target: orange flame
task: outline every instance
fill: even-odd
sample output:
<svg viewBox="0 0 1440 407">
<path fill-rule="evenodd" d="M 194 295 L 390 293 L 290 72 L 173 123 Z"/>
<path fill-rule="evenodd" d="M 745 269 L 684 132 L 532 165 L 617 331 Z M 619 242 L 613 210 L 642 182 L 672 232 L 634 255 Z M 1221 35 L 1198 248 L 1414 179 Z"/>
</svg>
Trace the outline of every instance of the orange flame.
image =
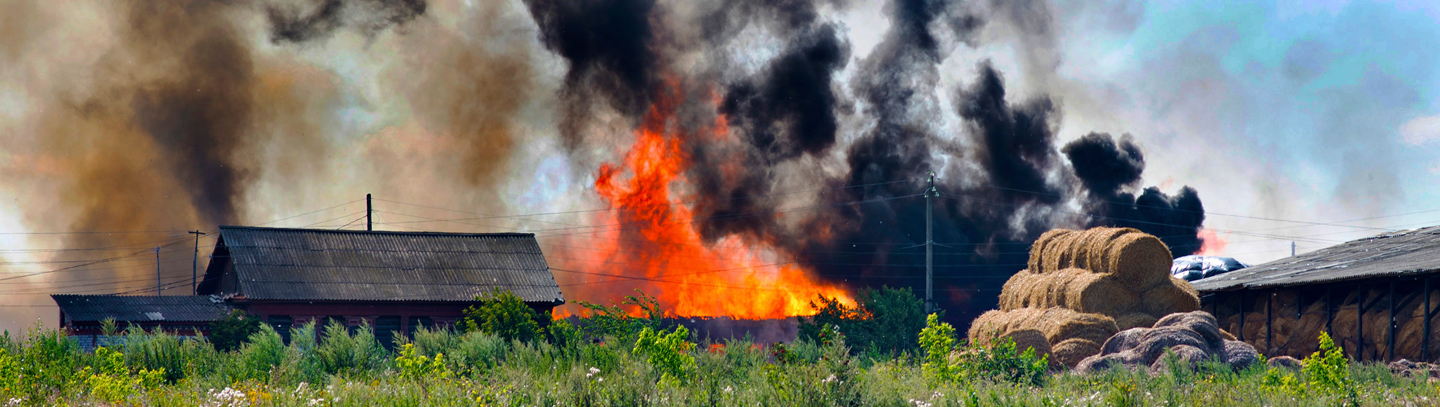
<svg viewBox="0 0 1440 407">
<path fill-rule="evenodd" d="M 819 293 L 853 306 L 854 302 L 844 288 L 818 281 L 807 269 L 783 260 L 773 248 L 763 242 L 732 236 L 707 245 L 692 226 L 693 209 L 672 194 L 672 186 L 685 185 L 684 173 L 692 164 L 681 144 L 688 134 L 676 124 L 673 115 L 678 95 L 660 95 L 635 133 L 636 139 L 619 164 L 605 163 L 597 169 L 595 192 L 615 209 L 601 214 L 600 229 L 574 238 L 580 248 L 571 252 L 585 256 L 580 261 L 590 278 L 583 291 L 590 295 L 605 291 L 618 297 L 636 286 L 659 300 L 663 309 L 673 316 L 724 316 L 747 319 L 781 318 L 815 313 L 809 304 Z M 705 130 L 717 140 L 728 140 L 728 125 L 722 117 Z"/>
<path fill-rule="evenodd" d="M 1191 254 L 1197 255 L 1219 256 L 1224 254 L 1228 241 L 1220 236 L 1215 229 L 1203 228 L 1198 232 L 1197 236 L 1202 242 L 1201 247 Z"/>
</svg>

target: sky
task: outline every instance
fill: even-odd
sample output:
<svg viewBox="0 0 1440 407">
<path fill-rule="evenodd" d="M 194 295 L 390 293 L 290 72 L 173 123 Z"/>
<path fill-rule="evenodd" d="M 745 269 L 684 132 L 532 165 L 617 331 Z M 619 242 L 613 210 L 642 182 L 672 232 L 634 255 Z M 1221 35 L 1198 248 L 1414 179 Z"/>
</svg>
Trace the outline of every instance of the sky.
<svg viewBox="0 0 1440 407">
<path fill-rule="evenodd" d="M 277 10 L 313 10 L 313 2 L 261 2 L 138 10 L 125 2 L 0 0 L 0 216 L 0 328 L 17 332 L 39 320 L 53 327 L 56 311 L 46 292 L 121 292 L 145 289 L 157 261 L 135 254 L 161 244 L 165 282 L 181 281 L 165 294 L 182 294 L 193 255 L 203 269 L 212 237 L 201 238 L 197 255 L 185 230 L 211 230 L 216 222 L 281 226 L 356 227 L 365 193 L 375 193 L 381 227 L 460 231 L 532 231 L 595 221 L 581 213 L 531 220 L 503 219 L 427 222 L 458 217 L 570 212 L 605 206 L 592 189 L 596 167 L 621 157 L 628 138 L 591 138 L 577 149 L 566 136 L 568 60 L 547 47 L 527 5 L 518 1 L 431 1 L 419 17 L 388 9 L 345 16 L 332 31 L 301 39 L 279 38 L 270 15 Z M 1110 1 L 966 2 L 987 21 L 969 39 L 944 41 L 934 96 L 942 112 L 953 111 L 952 91 L 972 85 L 983 60 L 1001 73 L 1011 101 L 1048 95 L 1059 107 L 1055 127 L 1059 145 L 1092 132 L 1130 134 L 1146 155 L 1142 184 L 1172 193 L 1187 185 L 1198 191 L 1206 210 L 1205 226 L 1227 242 L 1222 253 L 1254 264 L 1310 251 L 1355 238 L 1440 223 L 1440 3 L 1341 1 Z M 891 28 L 885 2 L 837 1 L 820 5 L 820 19 L 835 23 L 849 47 L 848 62 L 833 78 L 842 98 L 859 98 L 848 86 Z M 243 128 L 213 140 L 225 147 L 220 167 L 184 142 L 136 135 L 164 125 L 134 119 L 157 109 L 204 117 L 239 117 L 198 125 Z M 722 52 L 739 72 L 756 71 L 785 50 L 784 33 L 747 28 Z M 600 112 L 587 125 L 588 132 L 631 133 L 623 114 Z M 841 113 L 838 139 L 847 143 L 863 132 L 865 117 Z M 241 49 L 223 66 L 196 65 L 183 56 L 226 51 L 228 46 Z M 966 128 L 953 113 L 935 117 L 934 128 L 957 139 Z M 675 66 L 701 66 L 717 56 L 696 51 L 667 62 Z M 661 2 L 660 12 L 683 16 L 699 7 L 687 2 Z M 116 256 L 130 256 L 72 274 L 53 270 Z M 135 17 L 187 23 L 152 28 Z M 692 36 L 681 26 L 655 35 Z M 466 138 L 455 134 L 493 134 L 498 137 Z"/>
</svg>

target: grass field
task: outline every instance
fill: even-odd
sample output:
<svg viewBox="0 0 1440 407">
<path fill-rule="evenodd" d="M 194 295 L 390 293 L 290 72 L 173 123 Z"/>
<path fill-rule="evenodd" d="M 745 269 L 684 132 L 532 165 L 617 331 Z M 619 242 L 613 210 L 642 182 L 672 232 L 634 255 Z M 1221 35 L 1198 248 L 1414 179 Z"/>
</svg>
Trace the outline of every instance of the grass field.
<svg viewBox="0 0 1440 407">
<path fill-rule="evenodd" d="M 1440 385 L 1391 374 L 1383 365 L 1345 365 L 1335 384 L 1322 383 L 1309 371 L 1270 369 L 1261 364 L 1237 372 L 1218 363 L 1153 375 L 1141 370 L 1116 369 L 1091 376 L 1052 371 L 1031 377 L 1003 375 L 1006 370 L 1022 372 L 1034 361 L 1013 353 L 971 350 L 960 345 L 957 353 L 926 352 L 877 357 L 872 352 L 853 357 L 841 339 L 822 344 L 801 341 L 788 346 L 759 346 L 743 340 L 691 343 L 683 332 L 641 330 L 645 333 L 605 337 L 602 342 L 550 337 L 527 342 L 506 340 L 483 332 L 422 331 L 389 352 L 364 328 L 352 335 L 337 326 L 318 336 L 313 325 L 296 329 L 288 346 L 272 329 L 264 328 L 237 352 L 218 352 L 206 340 L 184 340 L 162 333 L 129 332 L 108 349 L 82 353 L 58 331 L 34 328 L 23 339 L 0 338 L 0 401 L 7 405 L 298 406 L 438 405 L 591 406 L 677 405 L 789 406 L 793 405 L 942 406 L 1133 406 L 1190 405 L 1205 406 L 1440 405 Z M 930 329 L 930 351 L 952 346 L 934 343 L 936 330 Z"/>
</svg>

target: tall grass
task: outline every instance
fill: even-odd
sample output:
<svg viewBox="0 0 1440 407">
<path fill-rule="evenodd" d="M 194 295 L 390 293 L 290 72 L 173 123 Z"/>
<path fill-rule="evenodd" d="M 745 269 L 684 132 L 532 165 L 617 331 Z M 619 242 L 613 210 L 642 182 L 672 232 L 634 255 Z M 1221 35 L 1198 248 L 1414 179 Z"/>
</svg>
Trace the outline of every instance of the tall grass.
<svg viewBox="0 0 1440 407">
<path fill-rule="evenodd" d="M 783 356 L 775 345 L 759 345 L 745 339 L 699 342 L 687 351 L 694 361 L 693 374 L 682 380 L 670 380 L 629 342 L 615 338 L 555 345 L 545 341 L 507 341 L 490 334 L 423 328 L 399 342 L 413 345 L 416 355 L 442 360 L 449 377 L 405 375 L 398 371 L 395 354 L 379 344 L 368 326 L 351 333 L 337 324 L 321 328 L 309 323 L 295 328 L 287 345 L 273 329 L 264 328 L 237 351 L 219 353 L 203 338 L 185 338 L 158 331 L 127 330 L 111 348 L 124 354 L 124 364 L 131 374 L 165 368 L 165 383 L 152 388 L 136 384 L 118 404 L 100 399 L 86 381 L 87 368 L 97 363 L 91 353 L 81 351 L 59 331 L 34 328 L 21 337 L 0 336 L 0 402 L 27 405 L 117 405 L 182 406 L 205 405 L 344 406 L 391 405 L 547 405 L 628 406 L 640 405 L 933 406 L 1017 405 L 1022 406 L 1148 405 L 1285 406 L 1334 405 L 1357 401 L 1362 405 L 1433 405 L 1440 401 L 1440 388 L 1422 379 L 1392 375 L 1383 365 L 1351 363 L 1348 369 L 1355 395 L 1305 390 L 1306 372 L 1256 366 L 1237 371 L 1217 362 L 1153 375 L 1143 370 L 1116 369 L 1089 375 L 1050 373 L 1037 386 L 991 378 L 963 381 L 928 375 L 915 357 L 865 359 L 849 352 L 842 338 L 822 343 L 799 341 L 788 345 Z M 1286 386 L 1286 379 L 1302 386 Z"/>
</svg>

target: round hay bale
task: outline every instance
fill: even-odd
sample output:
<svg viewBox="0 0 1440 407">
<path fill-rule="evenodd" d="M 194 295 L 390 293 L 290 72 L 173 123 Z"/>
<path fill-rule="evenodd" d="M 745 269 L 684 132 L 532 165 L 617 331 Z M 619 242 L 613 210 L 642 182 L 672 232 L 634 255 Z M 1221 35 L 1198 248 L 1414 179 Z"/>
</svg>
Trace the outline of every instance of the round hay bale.
<svg viewBox="0 0 1440 407">
<path fill-rule="evenodd" d="M 1186 345 L 1210 352 L 1211 350 L 1199 334 L 1186 328 L 1169 326 L 1148 329 L 1137 338 L 1139 343 L 1134 350 L 1142 354 L 1141 363 L 1147 366 L 1151 364 L 1168 349 L 1180 345 Z"/>
<path fill-rule="evenodd" d="M 1072 257 L 1072 267 L 1085 268 L 1098 271 L 1105 268 L 1104 258 L 1114 240 L 1120 236 L 1139 231 L 1128 228 L 1118 228 L 1098 227 L 1083 231 L 1072 249 L 1075 253 Z"/>
<path fill-rule="evenodd" d="M 1056 233 L 1046 245 L 1042 253 L 1041 265 L 1043 269 L 1042 273 L 1046 274 L 1067 268 L 1070 268 L 1073 263 L 1073 257 L 1075 253 L 1073 246 L 1077 244 L 1080 236 L 1079 232 L 1066 230 L 1065 233 Z"/>
<path fill-rule="evenodd" d="M 1093 341 L 1082 338 L 1071 338 L 1052 346 L 1052 354 L 1057 362 L 1068 367 L 1072 368 L 1076 366 L 1083 360 L 1088 357 L 1098 354 L 1100 349 L 1100 345 Z"/>
<path fill-rule="evenodd" d="M 1052 348 L 1043 333 L 1038 330 L 1032 329 L 1017 329 L 999 336 L 995 341 L 1000 341 L 1008 338 L 1015 343 L 1017 351 L 1022 353 L 1029 349 L 1034 349 L 1036 356 L 1051 355 Z"/>
<path fill-rule="evenodd" d="M 1179 345 L 1169 348 L 1169 352 L 1173 353 L 1181 366 L 1187 369 L 1193 369 L 1195 365 L 1209 358 L 1209 354 L 1198 348 L 1186 345 Z M 1152 375 L 1160 375 L 1169 372 L 1171 367 L 1170 364 L 1163 355 L 1156 359 L 1149 367 L 1149 373 Z"/>
<path fill-rule="evenodd" d="M 1099 344 L 1119 331 L 1113 319 L 1103 315 L 1083 313 L 1061 308 L 1049 308 L 1041 321 L 1036 321 L 1041 331 L 1045 333 L 1052 346 L 1062 341 L 1075 338 L 1086 339 Z"/>
<path fill-rule="evenodd" d="M 1133 328 L 1118 332 L 1103 342 L 1100 355 L 1109 355 L 1129 351 L 1138 346 L 1140 337 L 1146 329 L 1144 328 Z"/>
<path fill-rule="evenodd" d="M 968 332 L 968 337 L 972 343 L 983 346 L 987 346 L 992 341 L 1008 331 L 1007 326 L 1010 317 L 1008 311 L 992 310 L 982 314 L 973 321 Z"/>
<path fill-rule="evenodd" d="M 1025 270 L 1016 273 L 1005 282 L 999 297 L 998 306 L 1000 310 L 1008 311 L 1017 308 L 1025 307 L 1029 299 L 1029 287 L 1032 280 L 1036 275 Z"/>
<path fill-rule="evenodd" d="M 1047 271 L 1043 265 L 1044 253 L 1048 245 L 1053 242 L 1056 236 L 1072 233 L 1076 231 L 1065 229 L 1053 229 L 1042 234 L 1031 247 L 1028 265 L 1028 269 L 1033 273 L 1042 274 Z"/>
<path fill-rule="evenodd" d="M 1122 315 L 1115 318 L 1117 327 L 1123 331 L 1133 328 L 1148 328 L 1153 327 L 1158 318 L 1146 313 L 1135 312 Z"/>
<path fill-rule="evenodd" d="M 1075 366 L 1073 371 L 1079 374 L 1083 374 L 1098 373 L 1116 367 L 1125 366 L 1126 354 L 1118 354 L 1100 355 L 1096 354 L 1084 359 Z"/>
<path fill-rule="evenodd" d="M 1126 288 L 1126 284 L 1115 277 L 1077 268 L 1071 268 L 1051 273 L 1051 297 L 1060 305 L 1073 310 L 1088 313 L 1096 313 L 1114 317 L 1142 310 L 1140 294 Z"/>
<path fill-rule="evenodd" d="M 1259 358 L 1259 353 L 1254 347 L 1247 343 L 1239 341 L 1225 341 L 1224 345 L 1223 360 L 1234 369 L 1239 370 L 1258 362 Z"/>
<path fill-rule="evenodd" d="M 1167 277 L 1169 283 L 1161 283 L 1141 293 L 1141 301 L 1145 310 L 1152 315 L 1167 315 L 1195 311 L 1199 309 L 1200 305 L 1198 294 L 1188 282 L 1171 277 Z"/>
<path fill-rule="evenodd" d="M 1218 322 L 1209 312 L 1199 311 L 1176 313 L 1164 316 L 1153 325 L 1157 327 L 1179 327 L 1191 330 L 1199 334 L 1208 346 L 1207 349 L 1214 350 L 1223 349 L 1224 338 L 1218 326 Z"/>
<path fill-rule="evenodd" d="M 1143 291 L 1170 277 L 1169 271 L 1172 261 L 1170 250 L 1164 243 L 1154 236 L 1131 229 L 1133 232 L 1121 234 L 1110 241 L 1099 261 L 1091 261 L 1091 269 L 1105 274 L 1114 274 L 1136 291 Z M 1097 250 L 1101 247 L 1096 247 L 1091 250 Z"/>
</svg>

